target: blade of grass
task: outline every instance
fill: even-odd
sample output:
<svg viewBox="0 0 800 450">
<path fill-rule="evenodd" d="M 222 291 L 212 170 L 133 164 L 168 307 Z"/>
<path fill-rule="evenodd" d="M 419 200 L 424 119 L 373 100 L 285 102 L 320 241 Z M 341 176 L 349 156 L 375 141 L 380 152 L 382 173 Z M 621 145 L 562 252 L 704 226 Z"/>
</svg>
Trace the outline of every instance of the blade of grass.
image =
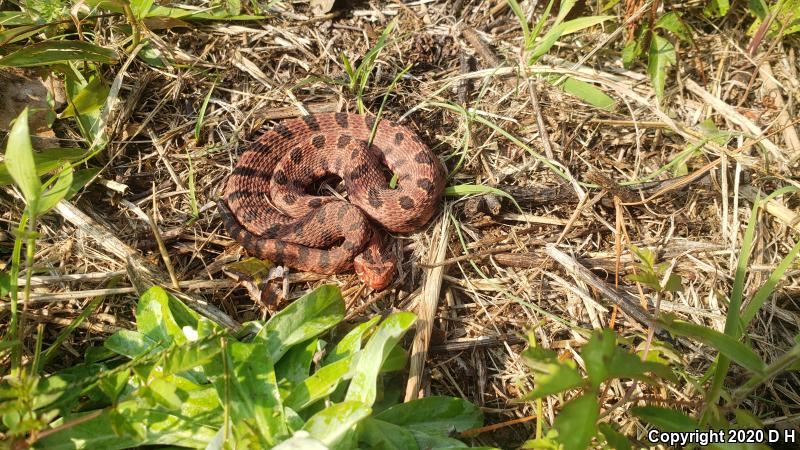
<svg viewBox="0 0 800 450">
<path fill-rule="evenodd" d="M 199 142 L 200 138 L 200 133 L 209 101 L 212 94 L 216 85 L 216 79 L 212 84 L 212 85 L 204 99 L 204 100 L 199 110 L 194 132 L 195 136 L 195 140 Z"/>
</svg>

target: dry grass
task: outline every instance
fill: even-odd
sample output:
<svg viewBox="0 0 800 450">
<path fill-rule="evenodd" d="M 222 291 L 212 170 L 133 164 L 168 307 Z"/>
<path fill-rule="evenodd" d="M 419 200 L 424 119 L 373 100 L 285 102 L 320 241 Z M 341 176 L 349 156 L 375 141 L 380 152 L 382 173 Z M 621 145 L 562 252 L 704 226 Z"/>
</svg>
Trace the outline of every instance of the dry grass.
<svg viewBox="0 0 800 450">
<path fill-rule="evenodd" d="M 499 214 L 464 213 L 465 200 L 447 199 L 449 233 L 433 235 L 437 225 L 410 236 L 399 236 L 396 245 L 403 255 L 400 282 L 384 293 L 363 292 L 352 274 L 327 277 L 291 273 L 286 284 L 290 300 L 321 283 L 339 283 L 358 319 L 393 308 L 412 309 L 435 305 L 425 369 L 419 381 L 423 392 L 462 396 L 485 408 L 488 424 L 532 416 L 532 405 L 511 402 L 532 386 L 518 355 L 524 346 L 518 337 L 530 329 L 543 346 L 560 350 L 565 358 L 576 357 L 589 329 L 610 326 L 639 343 L 647 328 L 614 306 L 586 278 L 547 257 L 541 248 L 548 243 L 591 269 L 609 287 L 618 284 L 636 300 L 653 298 L 623 278 L 635 266 L 627 244 L 653 248 L 683 279 L 683 292 L 661 302 L 661 310 L 721 330 L 742 238 L 754 194 L 797 183 L 800 149 L 792 146 L 798 89 L 797 40 L 763 44 L 755 56 L 746 55 L 745 17 L 733 12 L 720 32 L 704 20 L 696 1 L 678 7 L 695 30 L 696 48 L 682 48 L 678 68 L 669 73 L 666 102 L 659 108 L 643 67 L 622 71 L 618 53 L 625 37 L 600 27 L 563 39 L 530 73 L 530 87 L 517 62 L 521 37 L 519 25 L 505 2 L 454 1 L 378 2 L 352 4 L 313 19 L 304 4 L 279 3 L 272 18 L 259 22 L 210 22 L 153 31 L 152 42 L 176 64 L 160 70 L 135 59 L 123 77 L 110 147 L 100 157 L 105 171 L 72 204 L 94 222 L 89 229 L 59 211 L 44 218 L 36 257 L 41 271 L 27 322 L 33 337 L 37 322 L 46 323 L 46 343 L 99 292 L 109 294 L 98 311 L 67 341 L 53 366 L 67 366 L 117 328 L 130 327 L 136 296 L 127 276 L 106 290 L 107 280 L 128 271 L 130 254 L 165 274 L 170 265 L 180 290 L 219 309 L 232 324 L 262 317 L 265 311 L 224 276 L 222 268 L 243 254 L 223 231 L 213 204 L 241 149 L 260 127 L 307 112 L 355 110 L 355 96 L 341 86 L 320 81 L 298 85 L 310 77 L 345 80 L 340 53 L 358 62 L 392 17 L 398 21 L 364 94 L 366 108 L 375 113 L 392 78 L 409 64 L 414 64 L 389 97 L 384 114 L 413 128 L 452 168 L 463 155 L 464 163 L 449 184 L 510 184 L 527 190 L 565 184 L 572 200 L 505 208 Z M 797 197 L 778 199 L 760 215 L 746 293 L 753 293 L 798 238 Z M 790 346 L 798 328 L 799 270 L 794 265 L 748 331 L 752 344 L 767 362 Z M 765 385 L 746 401 L 745 407 L 773 424 L 797 420 L 800 389 L 797 373 L 789 372 Z M 616 184 L 646 179 L 692 143 L 701 144 L 686 164 L 689 174 L 707 167 L 708 176 L 631 198 Z M 572 74 L 592 82 L 619 102 L 615 112 L 599 111 L 542 81 L 542 73 Z M 708 348 L 677 341 L 673 355 L 689 374 L 701 374 L 714 359 Z M 523 422 L 484 434 L 479 440 L 510 448 L 532 435 L 533 422 Z M 726 146 L 701 141 L 697 125 L 710 118 L 719 129 L 746 133 L 760 140 L 738 137 Z M 687 382 L 679 392 L 635 391 L 634 396 L 664 398 L 668 404 L 695 406 L 703 394 Z M 425 287 L 426 262 L 442 239 L 448 239 L 440 289 Z M 522 141 L 531 153 L 500 134 L 438 103 L 465 106 Z M 7 194 L 0 197 L 6 230 L 20 215 L 20 202 Z M 607 391 L 603 406 L 614 405 L 630 386 L 617 383 Z M 202 100 L 213 89 L 198 141 L 193 132 Z M 193 221 L 189 185 L 190 159 L 200 217 Z M 566 182 L 530 153 L 540 154 L 567 174 Z M 120 41 L 111 27 L 97 27 L 109 47 Z M 93 238 L 93 231 L 102 230 L 124 247 L 112 252 L 108 237 Z M 163 258 L 147 219 L 151 218 L 169 258 Z M 544 403 L 546 418 L 553 418 L 557 404 L 551 399 Z M 627 415 L 622 431 L 643 429 Z M 736 386 L 741 374 L 735 365 L 727 386 Z M 77 138 L 75 130 L 62 127 L 59 138 Z M 604 180 L 599 190 L 577 183 Z M 170 286 L 169 276 L 152 277 Z M 619 408 L 611 420 L 624 420 Z"/>
</svg>

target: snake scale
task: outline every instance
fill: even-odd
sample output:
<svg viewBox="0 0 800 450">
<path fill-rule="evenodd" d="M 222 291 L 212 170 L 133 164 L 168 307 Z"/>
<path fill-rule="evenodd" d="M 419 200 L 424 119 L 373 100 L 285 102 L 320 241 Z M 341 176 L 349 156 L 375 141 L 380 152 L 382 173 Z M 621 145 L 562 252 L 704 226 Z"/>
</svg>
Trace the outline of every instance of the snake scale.
<svg viewBox="0 0 800 450">
<path fill-rule="evenodd" d="M 352 267 L 363 282 L 374 289 L 382 289 L 393 279 L 397 259 L 384 243 L 375 223 L 392 232 L 411 232 L 424 226 L 434 214 L 444 189 L 445 179 L 444 168 L 437 156 L 409 129 L 386 120 L 379 120 L 371 143 L 370 138 L 376 120 L 372 117 L 346 113 L 321 113 L 284 121 L 264 133 L 245 150 L 231 174 L 218 205 L 223 223 L 229 234 L 252 255 L 306 271 L 329 274 L 345 271 Z M 348 201 L 335 196 L 319 196 L 312 192 L 315 183 L 331 176 L 340 176 L 347 191 Z M 396 188 L 389 188 L 392 174 L 396 177 Z"/>
</svg>

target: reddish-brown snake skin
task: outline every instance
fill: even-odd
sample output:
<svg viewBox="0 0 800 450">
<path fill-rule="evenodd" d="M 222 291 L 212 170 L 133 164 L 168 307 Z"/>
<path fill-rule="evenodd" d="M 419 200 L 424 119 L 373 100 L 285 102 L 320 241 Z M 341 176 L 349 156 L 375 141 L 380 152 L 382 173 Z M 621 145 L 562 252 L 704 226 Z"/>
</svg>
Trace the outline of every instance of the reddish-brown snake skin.
<svg viewBox="0 0 800 450">
<path fill-rule="evenodd" d="M 396 263 L 394 255 L 382 246 L 380 235 L 372 224 L 377 223 L 392 232 L 410 232 L 418 229 L 427 223 L 435 212 L 444 188 L 444 168 L 440 161 L 415 133 L 407 128 L 385 120 L 379 122 L 370 146 L 369 139 L 375 118 L 345 113 L 322 113 L 284 121 L 258 138 L 242 155 L 228 180 L 223 196 L 218 205 L 223 222 L 230 235 L 252 255 L 302 270 L 326 274 L 338 273 L 354 267 L 360 279 L 374 289 L 382 289 L 393 279 Z M 348 194 L 348 202 L 333 196 L 317 196 L 308 192 L 314 182 L 331 175 L 341 176 Z M 397 177 L 396 189 L 390 189 L 386 166 Z"/>
</svg>

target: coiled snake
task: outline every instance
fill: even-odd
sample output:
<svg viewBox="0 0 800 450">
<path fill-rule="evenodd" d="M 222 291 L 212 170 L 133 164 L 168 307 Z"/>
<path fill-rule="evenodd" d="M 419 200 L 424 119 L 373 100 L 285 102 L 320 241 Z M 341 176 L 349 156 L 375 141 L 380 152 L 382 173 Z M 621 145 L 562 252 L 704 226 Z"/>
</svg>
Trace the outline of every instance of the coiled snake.
<svg viewBox="0 0 800 450">
<path fill-rule="evenodd" d="M 370 136 L 376 120 L 372 117 L 343 113 L 322 113 L 284 121 L 259 137 L 242 155 L 229 178 L 218 207 L 224 224 L 230 235 L 252 255 L 302 270 L 326 274 L 338 273 L 353 267 L 361 280 L 374 289 L 382 289 L 393 279 L 397 259 L 382 243 L 373 221 L 392 232 L 411 232 L 425 225 L 434 214 L 444 189 L 445 177 L 443 165 L 431 150 L 409 129 L 386 120 L 379 121 L 370 146 Z M 314 182 L 332 175 L 340 176 L 347 191 L 348 202 L 333 196 L 318 196 L 309 192 Z M 396 176 L 397 188 L 391 188 L 386 167 Z"/>
</svg>

